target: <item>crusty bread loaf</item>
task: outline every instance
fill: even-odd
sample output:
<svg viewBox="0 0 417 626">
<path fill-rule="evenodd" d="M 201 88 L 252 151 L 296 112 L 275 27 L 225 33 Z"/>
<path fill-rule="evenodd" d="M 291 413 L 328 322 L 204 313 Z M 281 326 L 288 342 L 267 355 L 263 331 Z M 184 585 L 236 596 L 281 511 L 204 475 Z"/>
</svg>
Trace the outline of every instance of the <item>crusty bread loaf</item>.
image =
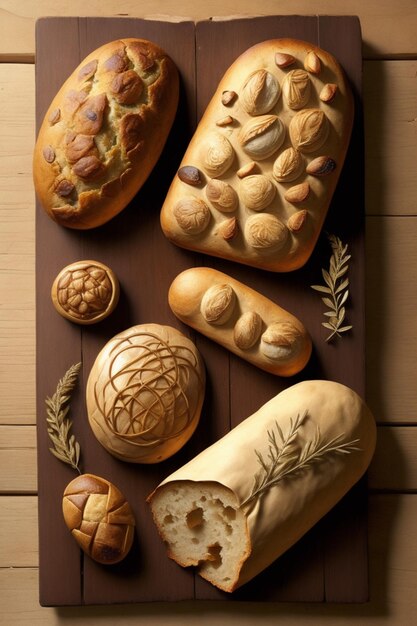
<svg viewBox="0 0 417 626">
<path fill-rule="evenodd" d="M 376 431 L 374 418 L 362 400 L 354 391 L 338 383 L 320 380 L 301 382 L 280 393 L 221 439 L 163 481 L 148 498 L 156 525 L 162 538 L 167 545 L 168 555 L 182 566 L 196 565 L 199 574 L 224 591 L 231 592 L 254 577 L 289 548 L 338 502 L 367 469 L 375 447 Z"/>
<path fill-rule="evenodd" d="M 159 158 L 174 119 L 178 102 L 178 75 L 175 65 L 161 48 L 147 40 L 128 38 L 107 43 L 87 56 L 68 78 L 52 101 L 40 129 L 34 152 L 33 172 L 36 192 L 42 205 L 52 219 L 64 226 L 80 229 L 96 227 L 110 220 L 128 204 L 147 178 Z"/>
<path fill-rule="evenodd" d="M 112 313 L 118 303 L 119 295 L 119 283 L 117 277 L 111 269 L 99 261 L 87 260 L 72 263 L 61 270 L 54 281 L 51 290 L 51 296 L 53 304 L 58 313 L 67 319 L 78 324 L 87 325 L 99 322 Z"/>
<path fill-rule="evenodd" d="M 205 373 L 203 361 L 194 343 L 175 328 L 154 324 L 142 324 L 130 328 L 116 335 L 103 348 L 97 357 L 88 377 L 86 394 L 88 417 L 92 429 L 99 442 L 113 455 L 121 460 L 138 463 L 157 463 L 176 453 L 190 438 L 198 424 L 204 397 L 205 385 Z"/>
<path fill-rule="evenodd" d="M 349 141 L 353 118 L 353 100 L 349 86 L 336 59 L 323 50 L 309 43 L 290 39 L 268 41 L 255 45 L 239 57 L 226 72 L 206 110 L 191 141 L 167 196 L 161 212 L 161 225 L 166 236 L 177 245 L 265 269 L 282 272 L 299 268 L 308 260 L 317 240 L 342 168 Z"/>
<path fill-rule="evenodd" d="M 134 535 L 135 521 L 130 505 L 124 496 L 110 481 L 91 474 L 82 474 L 69 483 L 64 492 L 62 505 L 65 522 L 75 540 L 85 553 L 98 562 L 104 564 L 113 564 L 122 560 L 128 553 L 132 545 Z"/>
<path fill-rule="evenodd" d="M 176 277 L 170 287 L 168 297 L 170 306 L 175 315 L 182 321 L 261 369 L 280 376 L 291 376 L 302 370 L 310 358 L 312 346 L 310 337 L 303 324 L 294 316 L 264 296 L 240 282 L 221 272 L 210 268 L 201 267 L 186 270 Z"/>
</svg>

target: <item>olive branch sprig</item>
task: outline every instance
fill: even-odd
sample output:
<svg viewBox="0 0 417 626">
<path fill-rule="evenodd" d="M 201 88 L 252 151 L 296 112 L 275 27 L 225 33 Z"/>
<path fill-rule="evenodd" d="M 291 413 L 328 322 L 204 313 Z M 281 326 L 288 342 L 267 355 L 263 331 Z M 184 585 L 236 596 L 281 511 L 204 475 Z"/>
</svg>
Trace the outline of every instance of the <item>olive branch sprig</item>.
<svg viewBox="0 0 417 626">
<path fill-rule="evenodd" d="M 261 469 L 256 473 L 250 495 L 240 504 L 241 507 L 245 506 L 268 490 L 287 478 L 291 478 L 334 455 L 342 455 L 361 450 L 357 446 L 359 439 L 343 442 L 344 432 L 324 442 L 319 428 L 317 425 L 314 438 L 306 443 L 301 450 L 293 445 L 308 414 L 307 411 L 302 415 L 290 420 L 290 427 L 288 432 L 285 436 L 276 420 L 275 423 L 276 432 L 272 430 L 267 430 L 268 452 L 265 458 L 258 450 L 254 450 Z"/>
<path fill-rule="evenodd" d="M 81 366 L 81 362 L 71 366 L 59 381 L 55 392 L 51 397 L 47 396 L 45 402 L 47 409 L 47 432 L 53 444 L 49 449 L 54 456 L 63 462 L 68 464 L 81 475 L 81 470 L 79 466 L 80 456 L 80 446 L 72 433 L 70 436 L 70 430 L 72 426 L 72 421 L 68 418 L 70 396 L 76 384 Z"/>
<path fill-rule="evenodd" d="M 342 333 L 352 329 L 352 325 L 342 324 L 345 322 L 346 312 L 345 304 L 349 295 L 349 279 L 346 275 L 349 269 L 348 262 L 352 256 L 347 253 L 348 245 L 343 244 L 339 237 L 331 234 L 328 237 L 332 250 L 332 254 L 330 260 L 329 270 L 322 269 L 322 276 L 326 285 L 311 285 L 312 289 L 325 294 L 322 298 L 323 303 L 330 309 L 323 314 L 329 319 L 321 325 L 332 332 L 326 337 L 326 342 L 331 341 L 335 336 L 340 337 Z"/>
</svg>

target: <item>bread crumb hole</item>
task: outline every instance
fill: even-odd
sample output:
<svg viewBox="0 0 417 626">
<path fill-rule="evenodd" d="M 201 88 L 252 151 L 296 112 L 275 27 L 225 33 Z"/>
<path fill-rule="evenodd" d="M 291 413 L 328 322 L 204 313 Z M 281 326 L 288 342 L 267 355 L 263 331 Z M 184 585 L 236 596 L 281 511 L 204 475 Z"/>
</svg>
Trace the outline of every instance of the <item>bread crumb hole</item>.
<svg viewBox="0 0 417 626">
<path fill-rule="evenodd" d="M 233 507 L 229 506 L 226 506 L 224 510 L 224 515 L 230 520 L 235 520 L 236 518 L 236 511 Z"/>
<path fill-rule="evenodd" d="M 230 524 L 226 524 L 225 526 L 225 530 L 227 535 L 231 535 L 233 533 L 233 529 L 231 525 Z"/>
<path fill-rule="evenodd" d="M 174 521 L 174 519 L 172 515 L 171 514 L 167 514 L 164 518 L 164 524 L 172 524 Z"/>
<path fill-rule="evenodd" d="M 206 559 L 206 560 L 211 562 L 211 566 L 216 569 L 221 566 L 222 562 L 221 554 L 222 548 L 222 547 L 217 543 L 213 545 L 208 547 L 208 553 Z"/>
<path fill-rule="evenodd" d="M 189 512 L 186 517 L 186 525 L 187 523 L 188 528 L 192 529 L 202 525 L 204 521 L 204 517 L 203 510 L 201 507 L 197 507 Z"/>
<path fill-rule="evenodd" d="M 192 543 L 197 544 L 201 543 L 200 542 L 198 538 L 197 537 L 193 537 L 192 539 Z"/>
</svg>

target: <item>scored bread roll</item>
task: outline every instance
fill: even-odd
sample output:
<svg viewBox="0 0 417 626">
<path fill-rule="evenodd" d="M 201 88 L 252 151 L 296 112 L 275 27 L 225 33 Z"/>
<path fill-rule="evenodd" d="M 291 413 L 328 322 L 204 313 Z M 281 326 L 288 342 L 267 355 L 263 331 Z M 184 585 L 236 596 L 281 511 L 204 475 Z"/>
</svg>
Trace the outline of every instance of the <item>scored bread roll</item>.
<svg viewBox="0 0 417 626">
<path fill-rule="evenodd" d="M 178 74 L 174 63 L 158 45 L 142 39 L 126 38 L 107 43 L 88 55 L 68 78 L 53 99 L 46 113 L 38 135 L 34 151 L 33 170 L 35 189 L 41 203 L 49 216 L 61 225 L 78 229 L 92 228 L 107 222 L 124 208 L 143 185 L 159 158 L 174 119 L 178 102 Z"/>
<path fill-rule="evenodd" d="M 376 430 L 374 418 L 362 399 L 350 388 L 335 382 L 317 380 L 301 382 L 283 391 L 242 422 L 222 438 L 164 480 L 148 498 L 154 520 L 162 539 L 167 544 L 168 556 L 183 566 L 197 566 L 197 573 L 222 590 L 230 593 L 250 580 L 286 551 L 341 499 L 366 471 L 375 448 Z"/>
<path fill-rule="evenodd" d="M 205 373 L 203 361 L 194 343 L 175 328 L 154 324 L 142 324 L 130 328 L 116 335 L 105 345 L 96 358 L 87 381 L 86 398 L 89 423 L 97 439 L 109 453 L 122 460 L 137 463 L 157 463 L 173 455 L 188 441 L 198 425 L 205 392 Z"/>
<path fill-rule="evenodd" d="M 170 287 L 168 297 L 169 305 L 176 316 L 182 321 L 254 365 L 272 374 L 283 376 L 291 376 L 302 370 L 309 360 L 312 349 L 311 339 L 303 324 L 294 316 L 264 296 L 240 282 L 225 274 L 214 269 L 202 267 L 185 270 L 175 278 Z"/>
<path fill-rule="evenodd" d="M 90 474 L 82 474 L 70 482 L 64 491 L 62 504 L 64 520 L 74 539 L 86 554 L 96 561 L 103 564 L 113 564 L 119 562 L 128 554 L 133 542 L 135 523 L 134 515 L 128 502 L 118 488 L 106 479 Z"/>
<path fill-rule="evenodd" d="M 353 100 L 349 85 L 337 60 L 327 52 L 309 43 L 291 39 L 264 41 L 247 50 L 229 68 L 221 80 L 193 136 L 168 193 L 161 212 L 161 224 L 166 237 L 179 246 L 272 271 L 283 272 L 299 268 L 308 260 L 319 235 L 345 159 L 353 121 Z"/>
</svg>

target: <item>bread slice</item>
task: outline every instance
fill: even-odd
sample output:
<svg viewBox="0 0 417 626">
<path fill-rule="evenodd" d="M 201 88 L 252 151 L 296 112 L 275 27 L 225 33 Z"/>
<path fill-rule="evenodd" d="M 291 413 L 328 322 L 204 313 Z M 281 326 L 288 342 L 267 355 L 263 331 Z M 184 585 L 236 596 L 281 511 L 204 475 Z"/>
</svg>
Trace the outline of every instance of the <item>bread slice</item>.
<svg viewBox="0 0 417 626">
<path fill-rule="evenodd" d="M 240 508 L 236 495 L 228 488 L 216 482 L 175 481 L 158 490 L 152 498 L 152 508 L 154 519 L 160 534 L 167 547 L 169 557 L 184 567 L 197 565 L 199 574 L 214 585 L 224 591 L 231 592 L 235 588 L 243 562 L 247 559 L 250 553 L 250 543 L 246 517 Z"/>
</svg>

